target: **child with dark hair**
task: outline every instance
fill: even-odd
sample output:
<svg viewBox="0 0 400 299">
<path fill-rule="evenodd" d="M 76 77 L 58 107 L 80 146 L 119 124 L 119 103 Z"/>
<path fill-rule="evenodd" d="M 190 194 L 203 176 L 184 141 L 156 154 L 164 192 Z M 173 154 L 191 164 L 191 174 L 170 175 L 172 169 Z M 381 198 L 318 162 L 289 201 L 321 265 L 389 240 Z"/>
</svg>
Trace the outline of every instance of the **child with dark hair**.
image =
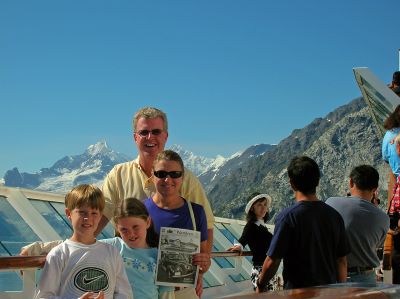
<svg viewBox="0 0 400 299">
<path fill-rule="evenodd" d="M 170 287 L 159 286 L 155 284 L 154 273 L 157 261 L 158 245 L 158 235 L 155 231 L 149 214 L 144 204 L 139 200 L 135 198 L 127 198 L 122 201 L 121 205 L 116 208 L 114 219 L 115 227 L 121 238 L 117 237 L 109 239 L 105 239 L 100 241 L 111 244 L 118 248 L 123 259 L 128 278 L 133 290 L 134 298 L 149 299 L 161 298 L 160 299 L 174 298 L 174 289 Z"/>
<path fill-rule="evenodd" d="M 227 250 L 230 251 L 242 251 L 244 246 L 249 245 L 253 255 L 253 266 L 251 274 L 251 279 L 254 289 L 257 287 L 256 282 L 260 273 L 270 244 L 272 239 L 272 235 L 268 230 L 266 224 L 271 206 L 272 200 L 270 196 L 266 194 L 261 194 L 257 192 L 252 194 L 245 208 L 247 223 L 244 228 L 241 236 L 239 240 L 240 244 L 236 244 Z M 272 284 L 269 284 L 268 287 L 271 291 L 273 288 Z"/>
</svg>

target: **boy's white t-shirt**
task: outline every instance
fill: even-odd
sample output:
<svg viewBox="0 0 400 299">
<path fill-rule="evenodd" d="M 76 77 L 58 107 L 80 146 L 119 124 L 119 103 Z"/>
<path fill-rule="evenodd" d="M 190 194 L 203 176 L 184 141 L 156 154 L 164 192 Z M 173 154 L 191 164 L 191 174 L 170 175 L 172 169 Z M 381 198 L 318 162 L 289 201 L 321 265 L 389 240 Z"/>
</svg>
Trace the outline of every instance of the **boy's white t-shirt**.
<svg viewBox="0 0 400 299">
<path fill-rule="evenodd" d="M 35 298 L 78 298 L 87 292 L 98 292 L 102 290 L 105 294 L 105 298 L 109 299 L 116 298 L 133 298 L 131 287 L 128 281 L 122 259 L 117 248 L 111 245 L 96 241 L 94 244 L 88 245 L 75 242 L 68 239 L 52 249 L 46 257 L 46 261 Z"/>
</svg>

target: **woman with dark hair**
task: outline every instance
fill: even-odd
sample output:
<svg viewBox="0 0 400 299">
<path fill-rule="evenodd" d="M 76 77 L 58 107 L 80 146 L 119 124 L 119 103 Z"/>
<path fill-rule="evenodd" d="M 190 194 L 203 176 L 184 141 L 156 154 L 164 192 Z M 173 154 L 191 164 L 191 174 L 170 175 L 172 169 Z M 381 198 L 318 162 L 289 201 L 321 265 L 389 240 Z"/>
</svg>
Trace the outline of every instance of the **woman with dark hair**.
<svg viewBox="0 0 400 299">
<path fill-rule="evenodd" d="M 202 291 L 202 275 L 207 271 L 211 264 L 207 243 L 208 237 L 207 224 L 207 220 L 204 208 L 200 205 L 192 202 L 188 199 L 182 197 L 180 192 L 185 173 L 184 164 L 179 154 L 171 150 L 165 150 L 157 154 L 153 164 L 153 172 L 152 179 L 156 190 L 155 194 L 144 202 L 154 225 L 155 231 L 159 234 L 162 227 L 166 227 L 188 229 L 200 232 L 200 252 L 193 255 L 192 264 L 199 266 L 199 275 L 197 281 L 196 289 L 189 287 L 175 292 L 175 297 L 189 299 L 201 297 Z"/>
<path fill-rule="evenodd" d="M 241 236 L 239 240 L 240 244 L 236 244 L 227 250 L 230 251 L 242 251 L 244 246 L 249 245 L 253 255 L 253 266 L 251 276 L 251 280 L 255 291 L 257 287 L 256 283 L 260 272 L 261 272 L 264 261 L 272 239 L 272 235 L 268 230 L 266 224 L 271 206 L 272 200 L 270 196 L 266 194 L 261 194 L 257 192 L 252 194 L 245 208 L 247 223 L 244 228 Z M 268 289 L 273 290 L 273 285 L 268 283 Z"/>
</svg>

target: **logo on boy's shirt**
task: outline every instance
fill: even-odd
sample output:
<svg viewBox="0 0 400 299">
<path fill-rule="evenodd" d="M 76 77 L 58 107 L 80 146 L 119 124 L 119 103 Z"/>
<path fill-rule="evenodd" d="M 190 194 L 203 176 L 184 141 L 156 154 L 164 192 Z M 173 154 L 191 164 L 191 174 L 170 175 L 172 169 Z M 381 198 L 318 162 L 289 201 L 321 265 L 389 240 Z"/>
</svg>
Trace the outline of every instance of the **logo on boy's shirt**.
<svg viewBox="0 0 400 299">
<path fill-rule="evenodd" d="M 77 288 L 85 292 L 95 292 L 104 291 L 108 289 L 109 285 L 109 280 L 106 272 L 99 268 L 92 267 L 88 267 L 81 270 L 75 275 L 74 284 Z"/>
</svg>

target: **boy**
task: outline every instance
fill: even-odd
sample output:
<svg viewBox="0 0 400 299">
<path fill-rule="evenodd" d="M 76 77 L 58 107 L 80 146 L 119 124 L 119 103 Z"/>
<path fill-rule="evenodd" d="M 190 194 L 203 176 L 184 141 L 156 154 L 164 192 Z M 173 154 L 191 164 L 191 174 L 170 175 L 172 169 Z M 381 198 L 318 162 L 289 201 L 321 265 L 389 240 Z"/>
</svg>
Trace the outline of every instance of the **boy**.
<svg viewBox="0 0 400 299">
<path fill-rule="evenodd" d="M 83 184 L 74 188 L 65 196 L 65 212 L 73 227 L 73 236 L 51 250 L 47 256 L 46 261 L 35 298 L 78 298 L 82 299 L 95 298 L 99 299 L 110 298 L 133 298 L 131 287 L 128 281 L 120 254 L 114 246 L 96 241 L 95 233 L 105 205 L 105 200 L 100 189 L 92 185 Z"/>
</svg>

